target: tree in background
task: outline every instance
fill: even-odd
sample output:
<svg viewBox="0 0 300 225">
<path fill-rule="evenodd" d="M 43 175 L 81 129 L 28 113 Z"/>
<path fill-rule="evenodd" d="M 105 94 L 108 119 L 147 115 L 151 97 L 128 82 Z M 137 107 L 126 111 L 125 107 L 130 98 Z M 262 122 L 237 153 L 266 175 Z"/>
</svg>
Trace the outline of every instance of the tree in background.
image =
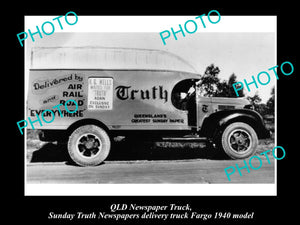
<svg viewBox="0 0 300 225">
<path fill-rule="evenodd" d="M 275 111 L 275 88 L 274 86 L 271 90 L 271 96 L 267 102 L 266 105 L 268 109 L 268 112 L 266 112 L 270 115 L 273 115 L 274 117 Z"/>
<path fill-rule="evenodd" d="M 261 101 L 262 100 L 259 96 L 257 92 L 253 95 L 255 96 L 250 97 L 252 96 L 248 96 L 247 98 L 250 102 L 252 105 L 257 106 Z"/>
<path fill-rule="evenodd" d="M 214 66 L 214 64 L 211 64 L 211 65 L 207 67 L 205 71 L 203 76 L 200 79 L 201 83 L 200 84 L 200 90 L 203 94 L 203 96 L 210 97 L 234 97 L 236 98 L 237 96 L 232 86 L 233 83 L 239 82 L 235 79 L 237 78 L 235 74 L 234 73 L 230 76 L 228 81 L 221 81 L 218 77 L 218 73 L 219 75 L 220 71 L 219 67 Z M 244 97 L 243 89 L 238 92 L 240 97 Z"/>
<path fill-rule="evenodd" d="M 217 90 L 215 94 L 215 97 L 228 97 L 233 98 L 237 97 L 237 96 L 232 86 L 234 83 L 239 82 L 235 79 L 237 78 L 235 74 L 233 73 L 229 78 L 228 82 L 224 80 L 224 81 L 218 83 L 217 86 Z M 239 97 L 244 97 L 243 89 L 242 89 L 238 91 Z"/>
<path fill-rule="evenodd" d="M 203 96 L 210 97 L 216 96 L 215 95 L 218 87 L 217 86 L 220 82 L 218 75 L 220 71 L 220 69 L 219 68 L 214 66 L 214 64 L 211 64 L 211 65 L 207 67 L 205 71 L 203 76 L 201 76 L 200 81 L 201 81 L 200 88 L 200 89 L 203 94 Z"/>
<path fill-rule="evenodd" d="M 257 92 L 252 97 L 250 96 L 247 97 L 247 99 L 253 107 L 255 111 L 259 112 L 261 115 L 265 114 L 266 110 L 266 105 L 264 103 L 260 103 L 262 99 L 259 96 Z"/>
<path fill-rule="evenodd" d="M 271 90 L 271 96 L 267 102 L 266 104 L 262 103 L 259 102 L 261 102 L 261 98 L 259 96 L 257 92 L 256 92 L 254 96 L 250 97 L 249 95 L 247 98 L 254 107 L 254 110 L 258 112 L 263 116 L 269 115 L 273 115 L 274 117 L 274 109 L 275 91 L 274 86 Z"/>
</svg>

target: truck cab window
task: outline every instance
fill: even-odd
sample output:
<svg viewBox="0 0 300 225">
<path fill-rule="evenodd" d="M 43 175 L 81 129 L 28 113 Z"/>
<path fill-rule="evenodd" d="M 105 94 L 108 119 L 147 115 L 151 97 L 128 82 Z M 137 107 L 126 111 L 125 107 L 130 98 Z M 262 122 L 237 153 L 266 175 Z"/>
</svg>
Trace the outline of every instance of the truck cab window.
<svg viewBox="0 0 300 225">
<path fill-rule="evenodd" d="M 188 105 L 189 99 L 195 97 L 195 90 L 196 92 L 195 82 L 199 80 L 197 79 L 186 79 L 177 83 L 174 87 L 172 91 L 171 98 L 172 103 L 174 106 L 175 107 L 180 110 L 188 110 Z"/>
</svg>

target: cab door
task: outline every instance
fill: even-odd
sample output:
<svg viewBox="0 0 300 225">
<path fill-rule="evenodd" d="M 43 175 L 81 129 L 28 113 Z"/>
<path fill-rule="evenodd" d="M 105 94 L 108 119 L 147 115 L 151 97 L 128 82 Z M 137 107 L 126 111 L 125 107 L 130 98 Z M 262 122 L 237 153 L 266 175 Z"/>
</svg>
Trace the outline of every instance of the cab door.
<svg viewBox="0 0 300 225">
<path fill-rule="evenodd" d="M 210 97 L 203 97 L 201 94 L 201 93 L 200 89 L 198 85 L 196 85 L 196 111 L 197 117 L 196 115 L 197 125 L 197 129 L 198 131 L 201 127 L 205 118 L 209 116 L 213 111 L 213 110 Z"/>
</svg>

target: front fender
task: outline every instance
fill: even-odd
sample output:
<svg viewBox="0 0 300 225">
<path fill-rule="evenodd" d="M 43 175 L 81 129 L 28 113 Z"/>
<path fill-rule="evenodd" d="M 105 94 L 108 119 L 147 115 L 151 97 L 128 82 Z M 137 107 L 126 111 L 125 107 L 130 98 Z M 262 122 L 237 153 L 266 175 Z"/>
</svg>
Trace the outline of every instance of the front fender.
<svg viewBox="0 0 300 225">
<path fill-rule="evenodd" d="M 270 133 L 265 127 L 262 116 L 258 113 L 255 111 L 247 109 L 233 109 L 231 110 L 226 110 L 220 111 L 213 113 L 204 120 L 200 130 L 200 133 L 205 136 L 210 137 L 214 137 L 218 131 L 223 130 L 225 127 L 234 122 L 243 122 L 249 124 L 255 130 L 257 134 L 259 139 L 268 138 L 270 137 Z"/>
</svg>

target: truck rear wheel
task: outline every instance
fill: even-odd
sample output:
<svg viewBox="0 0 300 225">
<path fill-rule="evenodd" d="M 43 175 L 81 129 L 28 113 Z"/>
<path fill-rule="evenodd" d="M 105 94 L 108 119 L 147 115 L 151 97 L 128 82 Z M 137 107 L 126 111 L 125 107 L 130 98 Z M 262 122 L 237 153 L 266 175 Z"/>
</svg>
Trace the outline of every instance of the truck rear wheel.
<svg viewBox="0 0 300 225">
<path fill-rule="evenodd" d="M 69 138 L 68 143 L 68 151 L 71 158 L 75 163 L 81 166 L 94 166 L 98 165 L 106 159 L 110 151 L 111 145 L 110 139 L 106 131 L 99 127 L 94 125 L 85 125 L 80 127 L 73 131 Z"/>
<path fill-rule="evenodd" d="M 221 136 L 221 144 L 224 151 L 230 158 L 235 159 L 241 159 L 246 158 L 252 155 L 256 152 L 256 150 L 258 143 L 258 138 L 256 133 L 254 129 L 249 125 L 245 123 L 241 122 L 236 122 L 227 126 L 224 130 Z"/>
</svg>

